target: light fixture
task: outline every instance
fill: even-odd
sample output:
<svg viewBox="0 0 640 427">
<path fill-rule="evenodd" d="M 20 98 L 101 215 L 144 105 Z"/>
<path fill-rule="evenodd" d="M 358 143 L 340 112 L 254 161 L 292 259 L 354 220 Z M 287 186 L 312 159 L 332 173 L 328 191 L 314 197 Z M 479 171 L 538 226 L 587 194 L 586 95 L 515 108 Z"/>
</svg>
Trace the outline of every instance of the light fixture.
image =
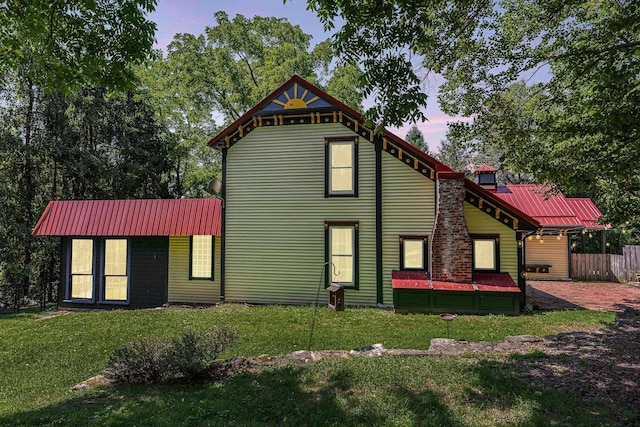
<svg viewBox="0 0 640 427">
<path fill-rule="evenodd" d="M 540 240 L 541 237 L 540 234 L 537 234 L 536 237 L 536 239 Z"/>
<path fill-rule="evenodd" d="M 557 237 L 557 240 L 560 240 L 561 239 L 561 235 L 560 233 Z"/>
<path fill-rule="evenodd" d="M 543 244 L 544 243 L 544 239 L 540 239 L 540 243 Z"/>
<path fill-rule="evenodd" d="M 529 241 L 533 240 L 533 236 L 531 235 L 529 235 L 528 238 Z"/>
<path fill-rule="evenodd" d="M 606 242 L 606 247 L 610 247 L 610 243 L 608 242 Z"/>
<path fill-rule="evenodd" d="M 593 237 L 591 232 L 590 234 L 589 232 L 589 238 L 592 238 Z"/>
</svg>

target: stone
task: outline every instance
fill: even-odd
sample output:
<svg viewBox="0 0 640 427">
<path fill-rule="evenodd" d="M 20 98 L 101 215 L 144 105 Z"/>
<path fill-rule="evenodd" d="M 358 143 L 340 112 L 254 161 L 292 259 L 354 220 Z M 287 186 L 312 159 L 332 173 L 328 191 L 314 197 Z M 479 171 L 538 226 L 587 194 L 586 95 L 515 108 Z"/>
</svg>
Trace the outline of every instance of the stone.
<svg viewBox="0 0 640 427">
<path fill-rule="evenodd" d="M 504 338 L 505 343 L 506 342 L 513 343 L 531 343 L 542 342 L 543 338 L 537 336 L 529 335 L 520 335 L 516 336 L 508 336 Z"/>
</svg>

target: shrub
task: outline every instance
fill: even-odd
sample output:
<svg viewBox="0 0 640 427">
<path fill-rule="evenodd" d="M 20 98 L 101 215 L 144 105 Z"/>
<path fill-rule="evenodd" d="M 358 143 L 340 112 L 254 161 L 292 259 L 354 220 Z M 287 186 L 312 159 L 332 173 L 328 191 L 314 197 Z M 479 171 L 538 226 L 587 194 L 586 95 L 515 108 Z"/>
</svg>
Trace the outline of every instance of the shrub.
<svg viewBox="0 0 640 427">
<path fill-rule="evenodd" d="M 156 338 L 146 338 L 139 341 L 128 343 L 116 350 L 109 358 L 106 373 L 116 381 L 135 384 L 148 384 L 178 380 L 189 381 L 196 381 L 210 378 L 215 376 L 218 364 L 217 360 L 221 353 L 232 345 L 236 338 L 236 332 L 233 328 L 226 326 L 203 332 L 186 331 L 179 337 L 168 340 L 163 340 Z"/>
<path fill-rule="evenodd" d="M 157 338 L 145 338 L 141 340 L 128 343 L 117 349 L 112 353 L 108 360 L 107 372 L 109 377 L 119 382 L 135 384 L 150 384 L 162 381 L 166 371 L 166 363 L 168 351 L 167 343 Z"/>
<path fill-rule="evenodd" d="M 227 326 L 225 327 L 218 327 L 213 330 L 198 333 L 191 331 L 184 332 L 181 336 L 172 340 L 169 347 L 167 364 L 172 371 L 173 376 L 177 378 L 183 378 L 188 381 L 195 381 L 201 379 L 210 377 L 215 374 L 216 361 L 222 352 L 232 345 L 236 338 L 236 331 L 232 328 Z"/>
</svg>

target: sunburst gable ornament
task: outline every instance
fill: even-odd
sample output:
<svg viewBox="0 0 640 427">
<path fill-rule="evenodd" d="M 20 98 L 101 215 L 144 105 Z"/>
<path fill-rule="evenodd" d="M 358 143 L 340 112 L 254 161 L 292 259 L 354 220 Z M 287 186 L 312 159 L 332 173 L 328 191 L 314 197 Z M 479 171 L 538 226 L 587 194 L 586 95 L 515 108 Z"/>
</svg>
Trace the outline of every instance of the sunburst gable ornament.
<svg viewBox="0 0 640 427">
<path fill-rule="evenodd" d="M 311 107 L 323 107 L 330 106 L 330 104 L 303 86 L 299 85 L 297 82 L 292 85 L 275 98 L 263 109 L 269 111 L 283 109 L 302 109 Z"/>
</svg>

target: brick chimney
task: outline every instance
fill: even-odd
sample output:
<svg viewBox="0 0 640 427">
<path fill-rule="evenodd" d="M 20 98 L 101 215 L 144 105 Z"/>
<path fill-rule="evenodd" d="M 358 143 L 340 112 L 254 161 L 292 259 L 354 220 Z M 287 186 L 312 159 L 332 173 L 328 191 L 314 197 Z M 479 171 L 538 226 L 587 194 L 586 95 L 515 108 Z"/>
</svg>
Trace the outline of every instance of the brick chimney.
<svg viewBox="0 0 640 427">
<path fill-rule="evenodd" d="M 436 176 L 437 198 L 437 211 L 431 241 L 431 280 L 464 283 L 472 283 L 472 241 L 469 235 L 464 214 L 464 174 L 455 172 L 438 172 Z"/>
</svg>

